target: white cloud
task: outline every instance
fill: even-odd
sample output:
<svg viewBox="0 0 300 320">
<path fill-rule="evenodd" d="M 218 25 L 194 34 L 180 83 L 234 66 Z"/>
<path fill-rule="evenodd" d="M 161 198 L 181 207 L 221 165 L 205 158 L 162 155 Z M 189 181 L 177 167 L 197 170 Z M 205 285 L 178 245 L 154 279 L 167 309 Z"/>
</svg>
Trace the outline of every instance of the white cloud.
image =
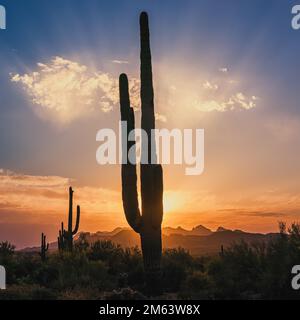
<svg viewBox="0 0 300 320">
<path fill-rule="evenodd" d="M 54 122 L 59 125 L 65 125 L 98 111 L 106 113 L 111 112 L 115 107 L 119 108 L 119 88 L 118 79 L 109 73 L 95 71 L 80 63 L 60 57 L 55 57 L 48 62 L 37 64 L 36 70 L 23 74 L 11 74 L 11 81 L 22 85 L 25 92 L 33 105 L 34 112 L 43 119 Z M 203 112 L 218 111 L 222 112 L 237 109 L 249 110 L 256 107 L 259 98 L 252 93 L 248 96 L 242 92 L 246 89 L 224 76 L 206 80 L 205 78 L 194 82 L 189 81 L 191 77 L 185 81 L 175 82 L 159 91 L 157 96 L 158 100 L 162 100 L 167 107 L 174 104 L 190 105 Z M 140 107 L 140 80 L 129 76 L 129 88 L 132 107 L 137 111 Z M 166 115 L 156 114 L 156 120 L 163 122 L 167 121 Z M 119 64 L 128 62 L 121 60 L 112 60 L 112 62 Z M 220 72 L 227 73 L 229 69 L 220 67 Z M 161 110 L 166 113 L 166 108 Z M 229 84 L 235 83 L 235 87 Z"/>
<path fill-rule="evenodd" d="M 100 109 L 104 112 L 110 112 L 119 102 L 119 97 L 118 80 L 108 73 L 97 71 L 91 71 L 88 67 L 77 62 L 65 59 L 61 57 L 56 57 L 47 63 L 37 63 L 37 70 L 23 75 L 15 74 L 11 74 L 11 82 L 20 83 L 34 105 L 34 110 L 41 118 L 52 121 L 59 124 L 67 124 L 82 117 L 85 117 L 95 110 Z M 135 94 L 138 91 L 136 78 L 130 81 L 130 91 Z M 137 101 L 134 97 L 132 101 Z"/>
<path fill-rule="evenodd" d="M 155 117 L 156 121 L 159 121 L 165 123 L 167 122 L 167 117 L 164 115 L 159 113 L 155 113 Z"/>
<path fill-rule="evenodd" d="M 10 170 L 0 169 L 0 188 L 5 187 L 6 190 L 13 188 L 19 187 L 42 188 L 57 188 L 68 185 L 70 183 L 70 179 L 56 176 L 38 176 L 26 175 L 17 173 Z"/>
<path fill-rule="evenodd" d="M 129 62 L 125 60 L 112 60 L 112 63 L 119 64 L 129 64 Z"/>
<path fill-rule="evenodd" d="M 219 72 L 226 73 L 228 72 L 228 68 L 224 67 L 220 68 L 219 67 Z"/>
<path fill-rule="evenodd" d="M 209 90 L 216 90 L 218 89 L 218 85 L 210 82 L 209 81 L 205 81 L 203 84 L 203 88 Z"/>
<path fill-rule="evenodd" d="M 198 101 L 195 102 L 195 105 L 197 109 L 203 112 L 220 111 L 225 111 L 226 108 L 225 108 L 223 104 L 218 102 L 214 100 L 207 100 L 202 102 Z"/>
<path fill-rule="evenodd" d="M 203 112 L 219 111 L 222 112 L 230 110 L 241 109 L 248 110 L 252 109 L 256 107 L 256 102 L 255 102 L 258 98 L 256 97 L 253 99 L 254 96 L 250 97 L 251 98 L 246 97 L 243 93 L 239 92 L 229 97 L 230 98 L 224 101 L 225 100 L 218 100 L 214 99 L 201 101 L 202 100 L 197 100 L 195 103 L 195 108 Z"/>
</svg>

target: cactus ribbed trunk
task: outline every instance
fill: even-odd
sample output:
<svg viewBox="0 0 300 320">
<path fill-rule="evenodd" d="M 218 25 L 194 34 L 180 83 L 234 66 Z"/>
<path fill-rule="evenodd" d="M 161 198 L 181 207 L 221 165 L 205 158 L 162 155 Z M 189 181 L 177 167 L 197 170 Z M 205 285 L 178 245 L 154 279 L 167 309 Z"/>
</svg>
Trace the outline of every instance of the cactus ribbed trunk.
<svg viewBox="0 0 300 320">
<path fill-rule="evenodd" d="M 146 286 L 150 294 L 160 294 L 162 290 L 161 283 L 161 262 L 162 250 L 161 229 L 159 228 L 156 230 L 149 227 L 149 230 L 144 230 L 140 233 L 141 239 L 141 244 L 143 256 L 143 260 L 146 279 Z"/>
<path fill-rule="evenodd" d="M 157 164 L 157 160 L 155 146 L 155 141 L 151 141 L 151 132 L 155 127 L 154 97 L 153 86 L 149 30 L 148 17 L 147 13 L 143 12 L 140 17 L 141 63 L 141 109 L 142 113 L 141 124 L 142 129 L 146 131 L 148 137 L 147 141 L 142 140 L 141 161 L 141 193 L 142 205 L 141 203 L 142 216 L 140 212 L 138 200 L 136 165 L 128 162 L 124 163 L 124 160 L 128 160 L 128 152 L 135 145 L 135 141 L 128 141 L 128 133 L 135 128 L 134 113 L 130 105 L 128 86 L 128 80 L 125 74 L 120 75 L 120 94 L 121 120 L 127 122 L 127 132 L 122 136 L 123 152 L 122 179 L 122 193 L 123 205 L 126 217 L 129 224 L 134 230 L 140 234 L 146 280 L 146 284 L 150 294 L 158 294 L 162 290 L 160 281 L 161 275 L 161 260 L 162 250 L 161 227 L 163 215 L 163 174 L 161 165 Z"/>
</svg>

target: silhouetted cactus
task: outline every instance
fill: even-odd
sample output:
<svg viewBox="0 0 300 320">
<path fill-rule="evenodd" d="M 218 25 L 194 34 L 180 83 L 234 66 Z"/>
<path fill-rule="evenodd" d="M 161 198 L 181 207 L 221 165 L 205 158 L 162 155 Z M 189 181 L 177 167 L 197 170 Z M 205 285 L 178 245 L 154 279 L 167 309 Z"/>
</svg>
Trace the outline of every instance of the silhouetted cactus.
<svg viewBox="0 0 300 320">
<path fill-rule="evenodd" d="M 124 210 L 128 223 L 136 232 L 140 234 L 146 278 L 146 283 L 150 293 L 158 293 L 161 289 L 160 276 L 161 278 L 161 259 L 162 251 L 161 226 L 163 215 L 163 174 L 161 165 L 157 164 L 155 145 L 155 141 L 150 142 L 151 130 L 155 128 L 154 96 L 152 78 L 152 72 L 148 17 L 147 13 L 143 12 L 140 16 L 141 66 L 141 109 L 142 113 L 141 126 L 147 134 L 148 138 L 148 143 L 142 139 L 142 146 L 141 157 L 143 160 L 141 166 L 141 203 L 142 216 L 140 212 L 138 200 L 136 165 L 128 162 L 128 151 L 135 146 L 135 141 L 128 141 L 128 133 L 135 128 L 134 112 L 130 104 L 127 74 L 121 74 L 119 79 L 120 93 L 121 121 L 127 121 L 127 135 L 122 137 L 123 150 L 122 181 L 122 197 Z"/>
<path fill-rule="evenodd" d="M 61 230 L 59 230 L 59 235 L 57 239 L 58 241 L 58 250 L 61 251 L 65 250 L 66 246 L 66 242 L 64 238 L 64 225 L 62 221 L 61 223 Z"/>
<path fill-rule="evenodd" d="M 65 249 L 69 251 L 73 251 L 73 236 L 78 232 L 80 220 L 80 208 L 79 204 L 77 207 L 77 211 L 75 227 L 73 230 L 73 196 L 74 190 L 73 192 L 72 187 L 70 187 L 69 190 L 69 204 L 68 225 L 68 230 L 64 230 L 64 226 L 62 221 L 61 227 L 61 231 L 59 231 L 58 243 L 58 247 L 60 251 Z"/>
<path fill-rule="evenodd" d="M 46 252 L 48 251 L 49 247 L 49 243 L 46 244 L 46 234 L 45 236 L 43 232 L 41 235 L 41 250 L 40 252 L 41 260 L 44 261 L 46 260 Z"/>
<path fill-rule="evenodd" d="M 222 258 L 224 255 L 224 247 L 225 246 L 221 245 L 221 249 L 220 253 L 219 253 Z"/>
</svg>

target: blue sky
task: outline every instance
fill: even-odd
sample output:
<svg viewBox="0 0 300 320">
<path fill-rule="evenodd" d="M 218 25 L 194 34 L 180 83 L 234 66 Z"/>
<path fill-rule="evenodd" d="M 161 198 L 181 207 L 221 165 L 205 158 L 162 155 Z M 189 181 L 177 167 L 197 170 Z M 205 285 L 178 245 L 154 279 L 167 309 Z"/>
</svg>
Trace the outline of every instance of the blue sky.
<svg viewBox="0 0 300 320">
<path fill-rule="evenodd" d="M 42 128 L 47 129 L 47 123 L 41 123 L 34 118 L 30 109 L 24 106 L 29 103 L 15 85 L 11 83 L 9 73 L 24 73 L 35 68 L 37 62 L 45 62 L 56 56 L 79 59 L 84 63 L 92 61 L 96 66 L 104 71 L 108 70 L 116 76 L 123 71 L 130 71 L 138 78 L 138 56 L 139 52 L 138 33 L 138 15 L 141 10 L 147 10 L 151 18 L 152 49 L 156 64 L 163 64 L 171 59 L 174 63 L 171 68 L 186 69 L 198 69 L 199 76 L 206 67 L 207 73 L 225 65 L 233 72 L 242 73 L 247 87 L 256 87 L 257 95 L 268 98 L 272 104 L 272 111 L 298 115 L 298 77 L 299 61 L 298 56 L 300 33 L 291 29 L 290 25 L 292 4 L 296 1 L 246 1 L 121 1 L 92 1 L 67 0 L 61 1 L 13 0 L 7 1 L 3 0 L 2 4 L 6 6 L 8 29 L 0 33 L 1 48 L 0 55 L 0 84 L 2 89 L 1 106 L 4 116 L 1 121 L 2 134 L 0 138 L 1 144 L 7 152 L 1 157 L 2 166 L 13 165 L 20 169 L 27 169 L 16 160 L 34 147 L 36 138 L 33 133 L 26 133 L 27 126 L 38 131 Z M 114 67 L 107 64 L 114 59 L 130 60 L 130 66 L 122 65 Z M 42 134 L 36 142 L 38 148 L 41 140 L 47 140 Z M 258 91 L 263 90 L 263 94 Z"/>
<path fill-rule="evenodd" d="M 0 30 L 0 86 L 1 90 L 0 109 L 0 167 L 31 178 L 50 176 L 65 177 L 80 188 L 100 188 L 120 193 L 119 167 L 99 167 L 95 160 L 97 145 L 95 140 L 96 132 L 104 126 L 116 128 L 119 118 L 118 103 L 115 99 L 116 78 L 125 71 L 133 82 L 139 78 L 139 41 L 138 18 L 140 11 L 145 10 L 149 12 L 156 98 L 156 109 L 160 116 L 158 126 L 204 128 L 206 132 L 206 173 L 196 178 L 183 177 L 181 168 L 165 168 L 166 186 L 174 198 L 184 190 L 191 190 L 182 205 L 174 209 L 191 211 L 195 204 L 205 213 L 224 209 L 241 211 L 240 226 L 232 216 L 227 216 L 222 212 L 210 217 L 205 214 L 201 221 L 213 227 L 215 219 L 221 223 L 254 230 L 271 230 L 281 212 L 289 212 L 285 219 L 296 219 L 300 201 L 298 195 L 300 176 L 298 139 L 300 132 L 299 87 L 298 76 L 300 68 L 300 32 L 291 28 L 291 8 L 298 1 L 274 0 L 230 0 L 226 1 L 192 0 L 181 1 L 169 0 L 160 1 L 126 0 L 103 1 L 55 0 L 0 0 L 7 10 L 7 30 Z M 104 95 L 106 111 L 96 103 L 97 95 L 90 87 L 85 87 L 95 109 L 82 109 L 83 96 L 72 97 L 73 90 L 66 92 L 54 85 L 64 80 L 66 75 L 62 70 L 73 67 L 75 81 L 90 80 L 103 84 L 103 76 L 111 88 Z M 264 216 L 259 225 L 248 221 L 250 216 L 242 216 L 246 209 Z M 195 219 L 178 216 L 176 222 L 189 221 L 188 227 L 195 223 Z M 54 78 L 43 77 L 50 69 Z M 37 86 L 30 89 L 28 78 Z M 53 112 L 56 102 L 61 112 Z M 266 211 L 271 220 L 266 221 Z M 55 68 L 62 68 L 56 74 Z M 113 218 L 109 226 L 114 226 Z M 2 212 L 8 212 L 5 206 Z"/>
</svg>

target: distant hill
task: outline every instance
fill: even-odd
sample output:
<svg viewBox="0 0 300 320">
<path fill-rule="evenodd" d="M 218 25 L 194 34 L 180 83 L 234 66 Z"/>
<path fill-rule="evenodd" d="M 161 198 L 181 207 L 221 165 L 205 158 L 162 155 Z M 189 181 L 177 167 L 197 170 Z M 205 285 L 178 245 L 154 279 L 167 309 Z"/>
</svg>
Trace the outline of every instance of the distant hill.
<svg viewBox="0 0 300 320">
<path fill-rule="evenodd" d="M 213 232 L 211 230 L 201 225 L 195 227 L 191 230 L 188 230 L 184 229 L 181 227 L 173 228 L 169 227 L 163 228 L 162 233 L 167 236 L 176 234 L 181 235 L 187 235 L 204 236 L 209 235 Z"/>
<path fill-rule="evenodd" d="M 258 242 L 265 242 L 269 241 L 273 238 L 279 235 L 275 233 L 266 234 L 254 233 L 250 233 L 239 230 L 230 230 L 220 227 L 214 232 L 206 227 L 200 225 L 195 227 L 191 230 L 187 230 L 180 227 L 176 228 L 167 227 L 162 229 L 163 237 L 163 248 L 173 248 L 182 247 L 190 251 L 192 255 L 213 254 L 218 253 L 222 245 L 225 248 L 235 242 L 243 240 L 249 243 Z M 129 228 L 117 228 L 112 231 L 101 231 L 94 233 L 84 233 L 89 243 L 93 243 L 99 240 L 109 240 L 124 247 L 129 247 L 140 246 L 140 236 Z M 21 252 L 30 252 L 39 251 L 38 247 L 22 249 Z M 50 243 L 50 250 L 57 250 L 57 242 Z"/>
</svg>

